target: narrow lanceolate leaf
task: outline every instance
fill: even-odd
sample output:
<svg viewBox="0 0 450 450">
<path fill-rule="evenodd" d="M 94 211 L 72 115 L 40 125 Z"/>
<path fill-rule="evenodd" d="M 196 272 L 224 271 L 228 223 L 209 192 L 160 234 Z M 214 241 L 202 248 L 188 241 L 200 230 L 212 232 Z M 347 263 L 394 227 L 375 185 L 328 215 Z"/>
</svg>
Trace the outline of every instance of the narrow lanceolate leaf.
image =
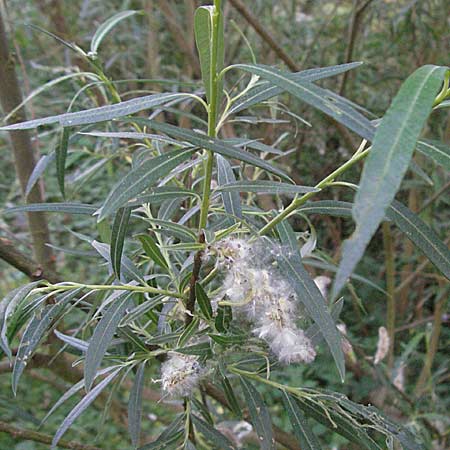
<svg viewBox="0 0 450 450">
<path fill-rule="evenodd" d="M 53 438 L 52 443 L 51 450 L 55 449 L 59 441 L 64 434 L 73 423 L 90 405 L 107 386 L 119 373 L 123 369 L 120 367 L 111 373 L 106 377 L 88 393 L 84 396 L 82 400 L 74 407 L 66 417 L 58 429 Z"/>
<path fill-rule="evenodd" d="M 212 31 L 213 25 L 213 18 L 215 11 L 214 6 L 201 6 L 195 11 L 194 25 L 195 39 L 200 61 L 202 79 L 205 89 L 208 103 L 211 103 L 210 93 L 213 76 L 221 71 L 224 63 L 224 46 L 223 23 L 222 15 L 216 15 L 216 20 L 220 20 L 218 27 L 218 31 L 216 55 L 216 67 L 211 67 L 213 47 Z M 222 92 L 222 82 L 219 82 L 216 102 L 219 103 Z"/>
<path fill-rule="evenodd" d="M 236 191 L 232 192 L 228 191 L 223 191 L 221 194 L 225 210 L 229 215 L 239 218 L 242 218 L 242 212 L 239 193 Z M 232 183 L 237 182 L 230 164 L 224 157 L 220 155 L 216 155 L 218 176 L 218 180 L 219 186 L 223 186 Z"/>
<path fill-rule="evenodd" d="M 0 130 L 19 130 L 30 129 L 49 124 L 58 123 L 64 127 L 81 125 L 102 122 L 125 116 L 147 109 L 165 104 L 172 101 L 181 100 L 189 96 L 189 94 L 177 93 L 162 93 L 145 96 L 114 104 L 77 112 L 63 114 L 24 122 L 1 127 Z"/>
<path fill-rule="evenodd" d="M 8 325 L 8 319 L 14 312 L 19 303 L 22 302 L 39 283 L 40 282 L 33 282 L 17 288 L 6 295 L 0 302 L 0 347 L 8 357 L 10 360 L 12 357 L 11 349 L 10 349 L 7 335 Z"/>
<path fill-rule="evenodd" d="M 36 183 L 42 175 L 51 162 L 56 158 L 56 154 L 53 150 L 51 153 L 42 156 L 37 163 L 32 172 L 28 180 L 25 192 L 25 195 L 28 196 L 31 191 Z"/>
<path fill-rule="evenodd" d="M 279 262 L 279 266 L 296 292 L 299 299 L 304 305 L 310 317 L 318 326 L 324 338 L 328 345 L 337 367 L 339 373 L 342 380 L 345 378 L 345 364 L 341 344 L 341 336 L 329 311 L 325 300 L 319 290 L 317 286 L 303 266 L 298 247 L 294 247 L 290 238 L 287 242 L 283 236 L 292 236 L 292 229 L 286 220 L 276 226 L 283 244 L 289 245 L 291 252 L 280 252 Z"/>
<path fill-rule="evenodd" d="M 217 448 L 221 450 L 235 450 L 235 448 L 230 440 L 208 423 L 193 415 L 192 416 L 192 420 L 197 431 L 203 435 L 208 441 L 214 445 L 214 448 Z"/>
<path fill-rule="evenodd" d="M 214 6 L 201 6 L 195 11 L 194 25 L 195 39 L 199 57 L 203 83 L 205 88 L 207 101 L 210 102 L 210 89 L 211 67 L 212 30 L 212 15 L 214 11 Z"/>
<path fill-rule="evenodd" d="M 237 100 L 229 110 L 229 114 L 235 114 L 254 105 L 258 104 L 284 92 L 284 89 L 268 81 L 264 81 L 251 89 L 244 95 Z M 309 82 L 316 81 L 343 73 L 347 71 L 360 66 L 363 62 L 355 62 L 351 63 L 334 66 L 304 70 L 296 73 L 292 73 L 293 80 Z"/>
<path fill-rule="evenodd" d="M 73 214 L 88 215 L 93 215 L 98 208 L 94 206 L 86 204 L 66 202 L 64 203 L 37 203 L 8 208 L 4 213 L 27 212 L 38 212 L 63 213 Z"/>
<path fill-rule="evenodd" d="M 134 280 L 140 283 L 145 285 L 144 274 L 140 270 L 126 255 L 122 255 L 122 267 L 121 269 L 122 279 L 127 281 L 130 280 Z M 90 243 L 96 251 L 111 265 L 110 253 L 111 254 L 109 245 L 94 240 Z"/>
<path fill-rule="evenodd" d="M 213 312 L 210 300 L 207 295 L 200 283 L 196 283 L 195 288 L 197 303 L 201 311 L 205 317 L 206 319 L 211 320 L 212 318 Z"/>
<path fill-rule="evenodd" d="M 434 140 L 422 139 L 417 144 L 417 150 L 423 154 L 433 159 L 438 165 L 442 166 L 446 170 L 450 171 L 450 145 Z"/>
<path fill-rule="evenodd" d="M 70 134 L 70 128 L 64 127 L 61 133 L 61 138 L 59 144 L 56 148 L 56 169 L 58 182 L 62 196 L 65 197 L 65 166 Z"/>
<path fill-rule="evenodd" d="M 387 211 L 387 217 L 393 221 L 436 267 L 440 272 L 450 280 L 450 251 L 448 247 L 439 237 L 434 230 L 415 214 L 405 206 L 399 202 L 393 201 L 390 207 Z"/>
<path fill-rule="evenodd" d="M 420 134 L 429 115 L 436 95 L 440 87 L 445 74 L 448 68 L 428 65 L 416 70 L 403 84 L 377 129 L 371 150 L 365 163 L 353 209 L 353 216 L 356 223 L 356 228 L 351 238 L 344 242 L 341 262 L 338 270 L 333 288 L 333 297 L 337 296 L 364 253 L 366 247 L 381 222 L 399 187 L 408 167 Z"/>
<path fill-rule="evenodd" d="M 120 275 L 122 263 L 122 255 L 125 237 L 128 226 L 129 220 L 131 213 L 131 208 L 120 208 L 116 213 L 112 229 L 111 239 L 110 254 L 112 267 L 118 279 L 120 279 Z"/>
<path fill-rule="evenodd" d="M 196 235 L 192 230 L 185 226 L 181 224 L 167 220 L 149 218 L 145 220 L 150 223 L 159 227 L 160 228 L 152 228 L 153 231 L 156 232 L 173 236 L 178 238 L 184 241 L 192 242 L 196 241 Z"/>
<path fill-rule="evenodd" d="M 240 379 L 245 400 L 249 411 L 252 423 L 259 439 L 259 445 L 262 450 L 275 450 L 275 442 L 273 436 L 272 425 L 269 412 L 260 394 L 251 383 L 251 382 L 240 376 Z"/>
<path fill-rule="evenodd" d="M 198 197 L 198 194 L 190 190 L 177 187 L 162 186 L 151 189 L 149 193 L 141 195 L 132 200 L 127 203 L 127 206 L 139 206 L 149 202 L 152 205 L 158 205 L 162 203 L 167 200 L 178 198 L 182 199 L 188 197 Z"/>
<path fill-rule="evenodd" d="M 439 237 L 434 230 L 419 217 L 404 205 L 399 202 L 394 200 L 391 205 L 387 210 L 385 219 L 392 221 L 436 267 L 444 275 L 450 279 L 450 251 L 447 246 Z M 321 214 L 342 217 L 351 217 L 353 204 L 348 202 L 336 201 L 315 201 L 302 207 L 299 211 L 308 214 Z"/>
<path fill-rule="evenodd" d="M 158 246 L 151 236 L 142 234 L 136 236 L 140 241 L 145 252 L 147 256 L 153 260 L 157 265 L 167 270 L 168 268 L 168 264 L 166 260 L 160 250 Z"/>
<path fill-rule="evenodd" d="M 242 180 L 220 185 L 217 190 L 224 192 L 252 192 L 259 193 L 282 194 L 301 194 L 320 191 L 321 190 L 313 187 L 303 186 L 267 180 L 257 180 L 253 181 L 243 180 Z"/>
<path fill-rule="evenodd" d="M 173 169 L 183 162 L 190 158 L 194 150 L 173 150 L 162 155 L 146 161 L 136 168 L 132 170 L 119 181 L 109 194 L 102 207 L 99 211 L 98 222 L 116 211 L 128 201 L 132 199 L 156 182 L 160 178 L 166 175 Z"/>
<path fill-rule="evenodd" d="M 138 447 L 140 439 L 140 433 L 142 414 L 142 396 L 144 385 L 145 360 L 139 366 L 137 370 L 133 386 L 130 392 L 130 397 L 128 403 L 128 428 L 133 446 Z"/>
<path fill-rule="evenodd" d="M 203 134 L 186 129 L 167 124 L 145 119 L 135 118 L 133 121 L 150 127 L 158 131 L 163 132 L 175 138 L 186 141 L 197 147 L 203 148 L 222 155 L 229 158 L 233 158 L 263 169 L 280 177 L 289 181 L 289 177 L 284 172 L 268 163 L 264 160 L 248 152 L 230 145 L 219 139 L 209 137 Z"/>
<path fill-rule="evenodd" d="M 91 338 L 89 344 L 84 365 L 84 374 L 86 390 L 90 390 L 94 381 L 95 375 L 110 344 L 121 320 L 125 314 L 127 308 L 130 303 L 130 297 L 134 294 L 126 291 L 116 298 L 97 325 Z"/>
<path fill-rule="evenodd" d="M 12 375 L 12 388 L 15 396 L 16 394 L 19 380 L 26 366 L 31 359 L 34 352 L 40 341 L 50 326 L 60 313 L 66 304 L 79 293 L 80 289 L 78 289 L 61 296 L 57 298 L 57 303 L 45 306 L 41 312 L 35 314 L 28 324 L 23 334 L 15 360 Z"/>
<path fill-rule="evenodd" d="M 84 382 L 84 378 L 77 383 L 71 386 L 57 401 L 47 413 L 41 422 L 41 426 L 50 416 L 57 409 L 65 402 L 74 395 L 84 388 L 85 383 Z M 113 370 L 117 369 L 117 366 L 112 366 L 101 370 L 97 372 L 96 377 L 104 375 L 112 371 Z"/>
<path fill-rule="evenodd" d="M 171 447 L 168 446 L 172 444 L 175 449 L 176 447 L 175 443 L 182 435 L 185 416 L 184 414 L 179 414 L 171 424 L 160 434 L 156 440 L 139 448 L 139 450 L 163 450 Z"/>
<path fill-rule="evenodd" d="M 306 81 L 295 79 L 291 73 L 281 71 L 271 67 L 263 65 L 236 64 L 233 67 L 250 72 L 267 80 L 317 109 L 323 112 L 367 140 L 371 141 L 373 137 L 373 132 L 374 128 L 370 121 L 352 107 L 343 99 L 336 95 L 330 96 L 327 90 L 326 90 Z"/>
<path fill-rule="evenodd" d="M 284 391 L 282 391 L 283 403 L 288 414 L 289 419 L 292 425 L 294 434 L 301 447 L 302 450 L 319 450 L 322 448 L 318 440 L 311 430 L 303 413 L 296 403 L 294 398 L 292 398 Z"/>
<path fill-rule="evenodd" d="M 108 33 L 121 21 L 125 19 L 138 13 L 138 11 L 130 10 L 122 11 L 114 15 L 101 24 L 97 29 L 92 39 L 90 48 L 91 56 L 95 56 L 98 50 L 99 45 Z"/>
</svg>

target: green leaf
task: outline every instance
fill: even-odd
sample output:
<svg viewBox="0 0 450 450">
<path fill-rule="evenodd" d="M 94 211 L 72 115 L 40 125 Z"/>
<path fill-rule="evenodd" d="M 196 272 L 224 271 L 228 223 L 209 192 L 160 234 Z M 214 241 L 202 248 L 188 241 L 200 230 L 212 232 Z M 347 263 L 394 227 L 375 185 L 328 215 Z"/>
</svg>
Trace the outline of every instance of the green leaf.
<svg viewBox="0 0 450 450">
<path fill-rule="evenodd" d="M 248 340 L 248 336 L 244 334 L 230 334 L 224 335 L 209 333 L 208 335 L 212 340 L 220 345 L 224 346 L 228 346 L 238 344 L 242 344 Z"/>
<path fill-rule="evenodd" d="M 440 272 L 450 280 L 450 251 L 448 247 L 439 237 L 433 229 L 424 222 L 415 214 L 405 206 L 399 202 L 393 201 L 390 207 L 387 211 L 387 217 L 393 221 L 406 235 L 415 245 L 435 266 Z"/>
<path fill-rule="evenodd" d="M 158 131 L 163 132 L 175 138 L 186 141 L 197 147 L 206 149 L 222 155 L 229 158 L 234 158 L 265 170 L 289 181 L 290 179 L 285 173 L 262 159 L 257 157 L 250 153 L 228 144 L 220 139 L 209 137 L 201 133 L 178 127 L 164 123 L 157 122 L 152 120 L 136 118 L 132 121 L 139 124 L 146 125 Z"/>
<path fill-rule="evenodd" d="M 43 211 L 41 212 L 60 213 L 76 214 L 85 215 L 93 215 L 98 208 L 94 206 L 86 204 L 78 203 L 64 202 L 66 203 L 37 203 L 19 206 L 6 209 L 4 213 L 27 212 L 36 212 Z"/>
<path fill-rule="evenodd" d="M 444 275 L 450 279 L 450 251 L 446 245 L 439 237 L 433 229 L 422 220 L 419 216 L 415 214 L 404 205 L 399 202 L 394 200 L 391 205 L 387 210 L 385 220 L 389 220 L 393 222 L 436 267 Z M 318 201 L 309 203 L 298 210 L 303 213 L 312 213 L 323 214 L 341 217 L 351 217 L 353 204 L 348 202 L 334 201 Z"/>
<path fill-rule="evenodd" d="M 74 407 L 66 417 L 56 432 L 52 441 L 51 450 L 55 449 L 59 441 L 64 434 L 67 430 L 73 423 L 90 405 L 107 386 L 119 373 L 123 369 L 120 366 L 106 377 L 88 393 L 84 396 L 82 400 Z"/>
<path fill-rule="evenodd" d="M 236 450 L 230 440 L 212 426 L 194 415 L 191 415 L 192 422 L 195 426 L 196 430 L 204 436 L 208 441 L 214 445 L 214 448 L 217 448 L 221 450 Z"/>
<path fill-rule="evenodd" d="M 124 319 L 121 324 L 122 326 L 126 326 L 148 312 L 151 312 L 155 308 L 163 304 L 163 300 L 165 297 L 161 295 L 154 296 L 150 299 L 145 301 L 139 305 L 131 309 L 126 315 Z"/>
<path fill-rule="evenodd" d="M 243 180 L 232 182 L 225 184 L 221 184 L 217 189 L 217 191 L 224 192 L 254 192 L 259 193 L 282 194 L 301 194 L 320 191 L 321 190 L 313 187 L 303 186 L 267 180 L 257 180 L 253 181 Z"/>
<path fill-rule="evenodd" d="M 182 199 L 188 197 L 198 197 L 198 194 L 190 190 L 182 188 L 176 187 L 164 186 L 156 187 L 151 189 L 149 193 L 145 194 L 139 196 L 127 203 L 127 206 L 139 206 L 149 202 L 152 205 L 158 205 L 164 202 L 164 201 L 176 198 Z"/>
<path fill-rule="evenodd" d="M 61 133 L 61 139 L 59 144 L 56 148 L 56 169 L 58 182 L 62 196 L 65 198 L 65 166 L 70 134 L 70 128 L 64 127 Z"/>
<path fill-rule="evenodd" d="M 207 295 L 205 291 L 200 283 L 196 283 L 195 286 L 195 290 L 197 303 L 200 309 L 204 316 L 207 320 L 211 320 L 213 316 L 213 312 L 210 300 Z"/>
<path fill-rule="evenodd" d="M 224 138 L 223 141 L 236 147 L 246 147 L 265 153 L 283 155 L 284 153 L 283 151 L 273 147 L 265 144 L 256 140 L 245 139 L 241 138 Z"/>
<path fill-rule="evenodd" d="M 36 164 L 28 180 L 25 192 L 25 196 L 28 196 L 36 183 L 42 175 L 49 165 L 56 157 L 56 154 L 53 150 L 51 153 L 42 156 Z"/>
<path fill-rule="evenodd" d="M 194 20 L 194 28 L 196 45 L 199 55 L 203 83 L 206 93 L 207 102 L 210 103 L 210 89 L 211 67 L 212 30 L 212 17 L 214 10 L 214 6 L 202 6 L 196 9 Z"/>
<path fill-rule="evenodd" d="M 131 208 L 124 207 L 126 208 L 120 208 L 116 213 L 112 229 L 111 240 L 110 252 L 111 264 L 114 271 L 118 279 L 120 279 L 120 275 L 122 264 L 122 255 L 124 244 L 125 237 L 131 213 Z"/>
<path fill-rule="evenodd" d="M 130 397 L 128 403 L 128 429 L 132 440 L 132 444 L 135 448 L 138 447 L 140 439 L 140 433 L 142 414 L 142 395 L 144 387 L 144 383 L 145 361 L 140 363 L 137 370 L 133 386 L 130 392 Z"/>
<path fill-rule="evenodd" d="M 326 302 L 315 283 L 303 266 L 298 246 L 288 237 L 293 235 L 292 229 L 286 220 L 277 225 L 277 229 L 282 243 L 289 246 L 291 251 L 287 252 L 281 251 L 279 257 L 279 266 L 296 292 L 299 299 L 304 305 L 309 315 L 318 326 L 328 346 L 335 361 L 341 380 L 344 381 L 345 377 L 345 363 L 341 345 L 341 336 L 329 311 Z"/>
<path fill-rule="evenodd" d="M 328 115 L 337 121 L 358 134 L 368 140 L 372 140 L 374 128 L 370 121 L 349 105 L 346 101 L 335 94 L 331 95 L 328 91 L 313 84 L 311 82 L 295 79 L 291 73 L 285 72 L 279 70 L 268 66 L 262 65 L 236 64 L 231 67 L 247 71 L 268 80 L 272 83 L 312 106 Z"/>
<path fill-rule="evenodd" d="M 361 449 L 372 450 L 382 450 L 382 448 L 369 436 L 364 427 L 357 423 L 354 423 L 351 419 L 328 408 L 324 409 L 319 407 L 307 397 L 296 399 L 296 403 L 301 410 L 309 417 L 311 417 L 329 429 L 341 435 L 350 441 L 359 445 Z"/>
<path fill-rule="evenodd" d="M 160 178 L 167 174 L 173 169 L 183 162 L 190 158 L 194 150 L 173 150 L 162 155 L 146 161 L 136 168 L 132 170 L 119 181 L 109 194 L 103 205 L 99 211 L 98 221 L 100 221 L 118 209 L 143 191 Z"/>
<path fill-rule="evenodd" d="M 176 146 L 180 148 L 192 147 L 190 144 L 183 144 L 173 139 L 169 138 L 165 136 L 140 132 L 134 132 L 122 131 L 114 132 L 92 131 L 87 132 L 80 132 L 77 134 L 98 137 L 102 137 L 118 139 L 129 139 L 142 140 L 147 139 L 165 143 Z"/>
<path fill-rule="evenodd" d="M 151 228 L 156 233 L 161 233 L 171 235 L 180 239 L 181 240 L 189 242 L 196 242 L 196 235 L 192 230 L 185 226 L 181 224 L 167 220 L 156 219 L 152 218 L 146 218 L 145 220 L 153 225 L 159 226 L 161 228 Z"/>
<path fill-rule="evenodd" d="M 435 140 L 421 139 L 417 144 L 417 150 L 423 154 L 427 156 L 432 158 L 437 164 L 441 166 L 445 169 L 450 171 L 450 147 L 446 144 Z"/>
<path fill-rule="evenodd" d="M 153 260 L 157 265 L 167 270 L 169 267 L 167 262 L 161 252 L 158 246 L 151 236 L 144 234 L 140 234 L 136 236 L 140 241 L 145 252 L 147 256 Z"/>
<path fill-rule="evenodd" d="M 213 47 L 212 31 L 213 27 L 213 18 L 215 11 L 214 6 L 201 6 L 195 11 L 194 24 L 194 29 L 196 45 L 199 55 L 202 78 L 205 89 L 207 101 L 211 103 L 210 93 L 211 89 L 211 82 L 213 75 L 216 76 L 222 69 L 224 62 L 224 43 L 223 20 L 222 13 L 215 18 L 220 21 L 218 28 L 216 67 L 211 67 Z M 222 83 L 220 82 L 217 90 L 218 94 L 217 103 L 218 105 L 222 94 Z"/>
<path fill-rule="evenodd" d="M 232 411 L 236 416 L 240 418 L 242 415 L 242 410 L 237 399 L 231 384 L 229 380 L 226 376 L 223 376 L 221 380 L 222 382 L 223 390 L 226 397 L 229 405 Z"/>
<path fill-rule="evenodd" d="M 109 307 L 97 325 L 89 342 L 89 346 L 87 350 L 84 365 L 84 375 L 86 391 L 90 391 L 94 381 L 95 376 L 105 354 L 107 349 L 111 342 L 121 320 L 125 314 L 126 310 L 130 303 L 130 299 L 134 292 L 124 292 L 119 295 Z"/>
<path fill-rule="evenodd" d="M 9 345 L 7 333 L 8 327 L 8 320 L 10 316 L 12 316 L 19 303 L 26 299 L 30 292 L 41 282 L 37 281 L 17 288 L 7 294 L 0 302 L 0 347 L 10 360 L 12 357 L 12 353 Z"/>
<path fill-rule="evenodd" d="M 198 329 L 200 321 L 199 317 L 194 317 L 187 327 L 185 327 L 177 342 L 176 346 L 178 347 L 182 347 L 187 343 L 188 343 L 190 339 L 195 333 Z"/>
<path fill-rule="evenodd" d="M 273 437 L 272 425 L 269 412 L 260 394 L 249 381 L 242 377 L 240 377 L 242 388 L 253 426 L 259 439 L 259 445 L 262 450 L 275 450 L 275 441 Z"/>
<path fill-rule="evenodd" d="M 14 363 L 12 375 L 12 388 L 15 396 L 16 395 L 19 380 L 26 366 L 31 359 L 33 354 L 41 339 L 53 322 L 59 315 L 63 307 L 79 293 L 81 289 L 77 289 L 58 298 L 56 303 L 51 305 L 46 305 L 41 312 L 35 314 L 28 324 L 23 334 Z"/>
<path fill-rule="evenodd" d="M 230 215 L 237 218 L 242 218 L 242 211 L 241 206 L 240 197 L 238 192 L 223 191 L 221 194 L 224 207 L 225 211 Z M 236 182 L 236 179 L 233 172 L 231 165 L 224 157 L 220 155 L 216 155 L 217 165 L 218 181 L 219 187 L 230 184 Z"/>
<path fill-rule="evenodd" d="M 30 129 L 49 124 L 58 123 L 64 127 L 74 126 L 102 122 L 129 115 L 144 110 L 189 97 L 191 94 L 175 93 L 162 93 L 145 96 L 114 104 L 72 113 L 67 113 L 5 126 L 0 127 L 0 130 L 6 131 Z"/>
<path fill-rule="evenodd" d="M 416 70 L 403 84 L 377 128 L 372 148 L 365 163 L 353 209 L 353 216 L 356 223 L 356 228 L 352 236 L 344 242 L 341 261 L 331 296 L 336 297 L 361 258 L 371 238 L 376 231 L 396 193 L 406 172 L 421 132 L 430 113 L 436 95 L 440 87 L 445 74 L 448 68 L 428 65 Z"/>
<path fill-rule="evenodd" d="M 97 29 L 91 41 L 90 50 L 90 58 L 97 54 L 98 48 L 105 36 L 121 21 L 138 13 L 138 11 L 130 10 L 122 11 L 114 15 L 101 24 Z"/>
<path fill-rule="evenodd" d="M 53 414 L 53 412 L 67 400 L 84 388 L 85 385 L 84 378 L 77 383 L 71 386 L 57 401 L 47 413 L 41 422 L 41 425 L 47 420 L 49 416 Z M 117 368 L 117 366 L 112 366 L 101 370 L 97 371 L 96 378 L 97 378 L 108 373 Z"/>
<path fill-rule="evenodd" d="M 201 342 L 203 343 L 194 344 L 189 346 L 183 347 L 177 347 L 175 350 L 176 352 L 189 355 L 193 355 L 205 357 L 211 357 L 212 355 L 210 344 L 209 342 Z"/>
<path fill-rule="evenodd" d="M 292 425 L 294 434 L 301 447 L 302 450 L 320 450 L 321 446 L 318 440 L 311 430 L 303 413 L 294 399 L 289 396 L 285 391 L 282 391 L 283 402 L 284 406 L 287 411 L 289 419 Z"/>
<path fill-rule="evenodd" d="M 185 416 L 184 414 L 180 414 L 158 437 L 156 440 L 139 448 L 139 450 L 164 450 L 170 448 L 176 448 L 176 445 L 171 446 L 181 438 L 184 432 L 182 428 L 183 423 Z"/>
<path fill-rule="evenodd" d="M 232 318 L 232 310 L 230 306 L 226 305 L 225 306 L 219 305 L 217 309 L 217 314 L 215 320 L 215 326 L 216 330 L 222 333 L 226 332 L 228 329 L 230 325 Z"/>
<path fill-rule="evenodd" d="M 146 285 L 146 281 L 144 279 L 144 275 L 141 271 L 127 256 L 123 255 L 121 259 L 122 265 L 121 272 L 123 280 L 134 280 L 141 284 Z M 103 258 L 110 264 L 112 263 L 110 257 L 111 253 L 109 245 L 94 240 L 90 242 L 92 246 L 100 255 Z"/>
<path fill-rule="evenodd" d="M 229 114 L 235 114 L 240 111 L 248 108 L 252 106 L 263 102 L 271 98 L 284 92 L 284 89 L 268 81 L 264 81 L 257 86 L 253 87 L 244 95 L 237 100 L 229 110 Z M 352 63 L 344 64 L 322 68 L 310 69 L 291 74 L 294 81 L 298 81 L 311 82 L 337 75 L 360 66 L 363 62 L 354 62 Z"/>
</svg>

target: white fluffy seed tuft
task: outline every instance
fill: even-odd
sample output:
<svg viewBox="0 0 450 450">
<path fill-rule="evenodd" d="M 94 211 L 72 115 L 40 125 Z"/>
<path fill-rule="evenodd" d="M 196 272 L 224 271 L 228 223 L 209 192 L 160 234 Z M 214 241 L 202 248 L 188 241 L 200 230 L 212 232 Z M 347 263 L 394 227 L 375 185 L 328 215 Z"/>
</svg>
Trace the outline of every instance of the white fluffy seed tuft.
<svg viewBox="0 0 450 450">
<path fill-rule="evenodd" d="M 270 263 L 265 255 L 269 254 L 273 255 L 279 248 L 263 246 L 259 243 L 251 244 L 243 239 L 227 238 L 208 250 L 210 254 L 215 256 L 217 267 L 226 271 L 221 290 L 215 300 L 215 304 L 223 299 L 232 304 L 234 316 L 250 323 L 254 326 L 252 333 L 265 341 L 273 353 L 281 363 L 286 364 L 303 362 L 310 363 L 315 359 L 316 353 L 311 342 L 302 329 L 298 328 L 295 322 L 299 315 L 297 306 L 298 300 L 296 293 L 275 266 Z"/>
<path fill-rule="evenodd" d="M 161 382 L 163 391 L 168 395 L 172 397 L 185 397 L 190 395 L 197 386 L 204 372 L 204 368 L 200 364 L 197 357 L 190 355 L 185 355 L 177 353 L 171 353 L 168 360 L 163 363 L 161 367 Z"/>
</svg>

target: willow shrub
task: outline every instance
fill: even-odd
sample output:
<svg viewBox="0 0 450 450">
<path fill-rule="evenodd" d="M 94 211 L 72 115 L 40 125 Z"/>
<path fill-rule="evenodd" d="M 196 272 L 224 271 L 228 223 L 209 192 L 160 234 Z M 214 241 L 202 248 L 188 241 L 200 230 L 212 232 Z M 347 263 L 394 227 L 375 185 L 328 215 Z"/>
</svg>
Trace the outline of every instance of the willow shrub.
<svg viewBox="0 0 450 450">
<path fill-rule="evenodd" d="M 159 366 L 162 396 L 183 399 L 184 409 L 155 441 L 140 448 L 236 448 L 235 436 L 215 427 L 218 417 L 250 420 L 264 450 L 274 448 L 277 440 L 293 448 L 285 434 L 275 433 L 260 387 L 279 391 L 301 449 L 318 449 L 321 445 L 309 426 L 312 419 L 365 449 L 393 448 L 395 440 L 406 449 L 422 449 L 421 443 L 410 431 L 383 416 L 375 407 L 358 405 L 339 393 L 282 384 L 278 378 L 286 365 L 313 364 L 317 353 L 328 353 L 337 368 L 336 377 L 346 380 L 342 336 L 336 326 L 343 300 L 340 293 L 381 222 L 388 220 L 400 229 L 443 275 L 450 277 L 450 252 L 433 230 L 405 206 L 393 199 L 416 149 L 448 169 L 450 158 L 439 143 L 419 139 L 422 129 L 434 109 L 449 106 L 449 69 L 430 65 L 417 69 L 404 83 L 381 121 L 370 121 L 349 101 L 314 83 L 356 68 L 359 62 L 292 73 L 259 64 L 236 64 L 224 68 L 224 39 L 220 1 L 198 8 L 195 18 L 195 36 L 201 64 L 204 92 L 167 92 L 122 101 L 114 83 L 104 75 L 97 52 L 104 36 L 120 21 L 135 13 L 130 10 L 112 17 L 95 32 L 89 53 L 67 42 L 92 68 L 90 78 L 103 85 L 113 101 L 111 105 L 4 126 L 2 130 L 20 130 L 59 124 L 62 139 L 55 153 L 58 182 L 64 195 L 66 157 L 72 139 L 82 134 L 104 139 L 117 138 L 141 143 L 131 155 L 131 168 L 111 189 L 101 205 L 64 202 L 18 206 L 13 211 L 42 211 L 88 215 L 104 230 L 104 242 L 90 239 L 91 246 L 108 262 L 109 275 L 94 285 L 71 281 L 52 284 L 43 280 L 18 288 L 0 302 L 1 349 L 13 361 L 12 386 L 15 393 L 24 369 L 41 341 L 52 332 L 64 343 L 66 351 L 76 352 L 84 364 L 84 379 L 72 387 L 49 412 L 73 395 L 84 390 L 84 396 L 67 416 L 54 436 L 53 446 L 101 392 L 129 376 L 135 381 L 129 397 L 129 430 L 133 447 L 139 447 L 143 389 L 149 364 Z M 361 137 L 361 145 L 347 161 L 314 186 L 299 186 L 276 163 L 282 152 L 257 140 L 221 138 L 222 127 L 240 112 L 285 92 L 327 115 Z M 355 231 L 342 247 L 342 258 L 330 294 L 313 280 L 304 266 L 320 259 L 310 241 L 302 247 L 287 218 L 295 214 L 354 217 Z M 151 109 L 162 110 L 189 103 L 196 104 L 195 130 L 131 114 Z M 359 185 L 344 184 L 356 191 L 354 203 L 313 199 L 318 192 L 333 198 L 333 186 L 340 185 L 339 177 L 361 160 L 365 162 Z M 291 204 L 279 210 L 262 211 L 255 200 L 260 193 L 291 196 Z M 85 319 L 70 336 L 56 329 L 62 318 L 74 312 L 75 306 Z M 214 394 L 222 399 L 229 412 L 208 411 L 200 398 Z M 11 355 L 10 342 L 19 332 L 23 333 L 15 358 Z M 240 82 L 231 87 L 226 81 L 231 72 L 240 74 Z M 139 223 L 143 232 L 129 237 L 131 222 Z M 33 184 L 42 172 L 42 166 L 31 178 Z M 132 253 L 124 254 L 125 240 Z"/>
</svg>

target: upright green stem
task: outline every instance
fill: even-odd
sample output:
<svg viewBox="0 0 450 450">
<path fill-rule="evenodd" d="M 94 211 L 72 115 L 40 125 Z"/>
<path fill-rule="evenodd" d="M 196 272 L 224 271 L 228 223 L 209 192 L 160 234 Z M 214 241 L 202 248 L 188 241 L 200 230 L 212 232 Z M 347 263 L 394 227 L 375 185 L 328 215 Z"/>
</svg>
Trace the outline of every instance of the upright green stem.
<svg viewBox="0 0 450 450">
<path fill-rule="evenodd" d="M 217 62 L 219 39 L 219 29 L 221 17 L 221 0 L 214 0 L 214 12 L 212 18 L 212 38 L 211 59 L 210 78 L 209 82 L 210 86 L 210 102 L 208 106 L 208 136 L 212 137 L 216 137 L 217 108 L 218 90 L 218 81 Z M 209 207 L 211 188 L 211 182 L 214 158 L 213 151 L 207 151 L 207 159 L 205 163 L 205 176 L 203 188 L 203 195 L 200 215 L 199 228 L 200 232 L 206 226 Z"/>
<path fill-rule="evenodd" d="M 217 108 L 218 92 L 218 74 L 217 65 L 219 38 L 219 32 L 221 20 L 221 0 L 214 0 L 214 10 L 212 18 L 211 64 L 210 71 L 209 89 L 210 95 L 208 109 L 208 136 L 213 138 L 216 137 Z M 212 170 L 213 172 L 214 154 L 210 151 L 206 151 L 207 158 L 205 162 L 204 171 L 204 178 L 203 193 L 200 214 L 198 243 L 205 243 L 205 236 L 202 230 L 206 227 L 210 201 Z M 195 286 L 199 278 L 202 261 L 202 249 L 195 254 L 191 279 L 189 285 L 189 296 L 186 303 L 185 326 L 188 326 L 192 321 L 194 312 L 196 299 Z"/>
<path fill-rule="evenodd" d="M 297 209 L 308 201 L 316 192 L 308 192 L 301 197 L 293 200 L 289 206 L 264 226 L 259 232 L 260 235 L 265 235 Z M 370 150 L 370 148 L 366 149 L 366 150 L 359 152 L 348 161 L 341 166 L 326 177 L 314 187 L 318 189 L 322 189 L 326 187 L 336 179 L 339 176 L 359 161 L 366 157 Z"/>
</svg>

